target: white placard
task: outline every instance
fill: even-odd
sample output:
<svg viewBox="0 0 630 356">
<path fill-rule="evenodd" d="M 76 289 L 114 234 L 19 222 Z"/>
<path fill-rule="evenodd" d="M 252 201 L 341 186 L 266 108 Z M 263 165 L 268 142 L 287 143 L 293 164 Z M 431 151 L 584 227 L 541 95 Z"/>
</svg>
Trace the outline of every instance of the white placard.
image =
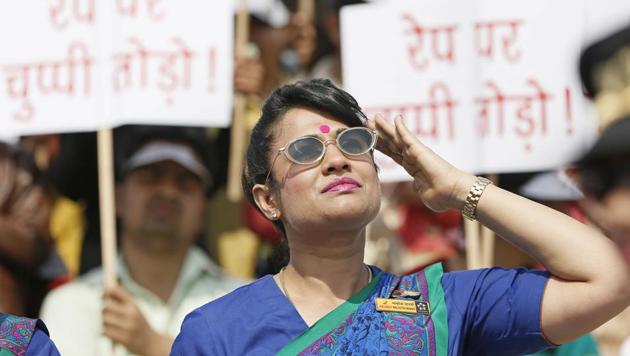
<svg viewBox="0 0 630 356">
<path fill-rule="evenodd" d="M 231 118 L 233 62 L 233 5 L 231 1 L 211 1 L 117 0 L 107 1 L 85 0 L 24 0 L 6 5 L 0 13 L 0 44 L 3 50 L 0 59 L 0 124 L 3 136 L 22 134 L 90 130 L 127 123 L 191 125 L 227 127 Z"/>
<path fill-rule="evenodd" d="M 421 1 L 394 1 L 364 5 L 349 6 L 343 9 L 341 20 L 344 87 L 356 97 L 369 116 L 379 112 L 390 119 L 401 113 L 408 127 L 426 144 L 448 160 L 464 170 L 479 173 L 499 173 L 550 169 L 571 161 L 584 149 L 595 133 L 596 122 L 588 115 L 589 105 L 583 97 L 577 72 L 577 59 L 594 22 L 588 20 L 593 7 L 591 1 L 558 0 L 554 1 L 504 0 L 425 0 Z M 405 180 L 410 177 L 392 161 L 380 155 L 378 161 L 383 181 Z M 620 1 L 608 1 L 610 6 L 617 6 L 617 14 L 630 14 L 630 6 Z"/>
</svg>

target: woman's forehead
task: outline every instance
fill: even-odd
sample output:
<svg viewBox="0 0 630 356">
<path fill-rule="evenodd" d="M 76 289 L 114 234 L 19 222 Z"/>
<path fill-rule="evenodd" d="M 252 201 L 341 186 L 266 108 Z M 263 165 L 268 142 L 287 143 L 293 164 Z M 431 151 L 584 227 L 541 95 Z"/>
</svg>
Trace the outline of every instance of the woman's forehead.
<svg viewBox="0 0 630 356">
<path fill-rule="evenodd" d="M 277 139 L 292 138 L 307 135 L 315 135 L 322 136 L 335 135 L 339 129 L 348 128 L 348 125 L 344 123 L 340 120 L 329 115 L 301 108 L 293 108 L 285 113 L 278 126 Z"/>
</svg>

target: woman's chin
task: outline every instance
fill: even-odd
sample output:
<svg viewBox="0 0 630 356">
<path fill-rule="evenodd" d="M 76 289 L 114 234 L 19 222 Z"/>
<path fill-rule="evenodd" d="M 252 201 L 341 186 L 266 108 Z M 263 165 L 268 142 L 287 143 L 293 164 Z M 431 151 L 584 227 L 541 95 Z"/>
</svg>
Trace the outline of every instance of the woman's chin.
<svg viewBox="0 0 630 356">
<path fill-rule="evenodd" d="M 360 208 L 356 207 L 349 207 L 345 208 L 340 206 L 329 209 L 325 213 L 324 220 L 329 224 L 339 225 L 341 227 L 353 227 L 358 229 L 365 227 L 368 223 L 372 221 L 378 212 L 378 209 L 371 209 L 367 207 Z"/>
</svg>

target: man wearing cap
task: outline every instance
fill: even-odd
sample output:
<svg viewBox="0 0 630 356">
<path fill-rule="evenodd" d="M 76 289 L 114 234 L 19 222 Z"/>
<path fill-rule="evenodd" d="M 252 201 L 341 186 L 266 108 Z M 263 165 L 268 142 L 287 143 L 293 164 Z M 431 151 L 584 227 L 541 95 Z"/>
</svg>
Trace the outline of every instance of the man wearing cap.
<svg viewBox="0 0 630 356">
<path fill-rule="evenodd" d="M 78 280 L 53 291 L 46 298 L 41 315 L 51 331 L 51 336 L 63 355 L 93 355 L 108 354 L 111 347 L 108 338 L 115 342 L 120 349 L 116 355 L 125 354 L 155 355 L 168 353 L 185 315 L 208 300 L 223 295 L 238 286 L 238 281 L 225 277 L 200 249 L 194 245 L 202 230 L 208 191 L 212 191 L 213 182 L 203 129 L 164 127 L 136 127 L 123 128 L 117 132 L 118 180 L 116 191 L 116 208 L 120 223 L 120 252 L 118 262 L 118 288 L 102 291 L 102 271 L 100 267 L 88 273 Z"/>
</svg>

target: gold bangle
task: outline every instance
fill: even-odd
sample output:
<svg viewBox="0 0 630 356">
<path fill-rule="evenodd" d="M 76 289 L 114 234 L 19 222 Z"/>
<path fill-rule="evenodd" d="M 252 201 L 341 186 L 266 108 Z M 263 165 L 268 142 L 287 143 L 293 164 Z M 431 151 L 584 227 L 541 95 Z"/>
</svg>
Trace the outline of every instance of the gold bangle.
<svg viewBox="0 0 630 356">
<path fill-rule="evenodd" d="M 465 204 L 462 210 L 462 215 L 470 220 L 477 220 L 476 212 L 478 203 L 482 194 L 487 186 L 493 182 L 483 177 L 478 176 L 475 182 L 471 188 L 466 198 Z"/>
</svg>

